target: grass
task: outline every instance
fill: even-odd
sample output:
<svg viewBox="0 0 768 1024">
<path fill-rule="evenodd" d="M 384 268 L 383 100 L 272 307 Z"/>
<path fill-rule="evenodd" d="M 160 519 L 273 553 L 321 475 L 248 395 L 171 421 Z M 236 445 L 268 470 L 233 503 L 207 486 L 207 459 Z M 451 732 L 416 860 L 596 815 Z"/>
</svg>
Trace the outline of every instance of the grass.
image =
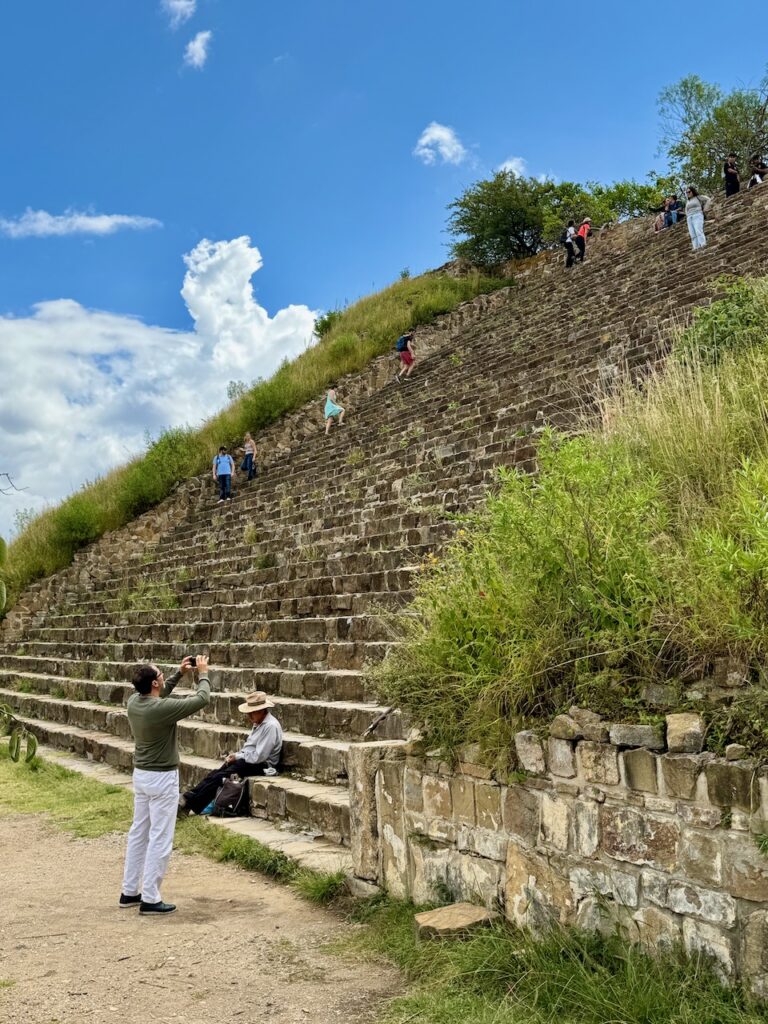
<svg viewBox="0 0 768 1024">
<path fill-rule="evenodd" d="M 53 573 L 69 565 L 76 551 L 112 530 L 118 529 L 168 496 L 180 482 L 207 470 L 213 453 L 221 444 L 236 445 L 247 431 L 256 432 L 316 398 L 319 403 L 322 391 L 341 376 L 362 371 L 372 358 L 391 350 L 395 339 L 410 328 L 427 323 L 477 295 L 508 285 L 509 281 L 477 275 L 455 278 L 437 274 L 402 280 L 338 313 L 324 337 L 291 363 L 285 363 L 269 380 L 258 383 L 217 415 L 196 428 L 175 428 L 150 443 L 142 455 L 87 485 L 55 507 L 35 517 L 9 546 L 4 578 L 8 585 L 8 608 L 30 582 Z"/>
<path fill-rule="evenodd" d="M 705 709 L 713 750 L 736 738 L 756 754 L 768 753 L 768 697 L 764 667 L 768 660 L 768 448 L 768 345 L 768 279 L 737 282 L 674 337 L 673 355 L 662 370 L 646 376 L 640 388 L 630 381 L 604 397 L 578 437 L 544 431 L 539 444 L 537 476 L 506 470 L 482 510 L 464 523 L 442 559 L 424 562 L 415 605 L 417 617 L 400 619 L 402 643 L 372 675 L 385 702 L 401 707 L 425 732 L 428 744 L 453 751 L 462 743 L 481 743 L 488 761 L 509 769 L 513 733 L 522 726 L 547 720 L 576 702 L 618 720 L 636 720 L 645 713 L 640 695 L 647 682 L 673 683 L 678 690 L 680 711 L 690 706 L 684 681 L 706 675 L 716 658 L 733 658 L 747 665 L 751 686 L 730 705 Z"/>
<path fill-rule="evenodd" d="M 398 965 L 412 985 L 406 994 L 390 1004 L 384 1016 L 385 1024 L 535 1024 L 760 1024 L 768 1020 L 768 1010 L 755 1004 L 740 990 L 723 988 L 704 959 L 688 959 L 678 950 L 655 959 L 623 940 L 555 929 L 540 940 L 500 923 L 463 941 L 419 941 L 413 928 L 413 905 L 376 899 L 358 909 L 355 919 L 366 925 L 342 946 L 351 953 L 385 958 Z"/>
<path fill-rule="evenodd" d="M 133 796 L 125 787 L 106 784 L 37 757 L 29 764 L 14 764 L 8 755 L 7 744 L 0 744 L 0 812 L 16 813 L 47 814 L 57 826 L 82 838 L 95 838 L 111 833 L 128 831 L 132 818 Z M 318 904 L 328 905 L 341 895 L 345 877 L 344 872 L 326 873 L 307 870 L 286 856 L 251 838 L 233 833 L 203 817 L 181 818 L 177 824 L 174 847 L 185 854 L 198 854 L 218 862 L 235 864 L 248 871 L 255 871 L 289 884 L 303 897 Z"/>
<path fill-rule="evenodd" d="M 138 610 L 173 609 L 179 607 L 179 599 L 168 583 L 156 582 L 142 580 L 133 588 L 123 588 L 118 591 L 116 598 L 116 606 L 119 611 Z"/>
</svg>

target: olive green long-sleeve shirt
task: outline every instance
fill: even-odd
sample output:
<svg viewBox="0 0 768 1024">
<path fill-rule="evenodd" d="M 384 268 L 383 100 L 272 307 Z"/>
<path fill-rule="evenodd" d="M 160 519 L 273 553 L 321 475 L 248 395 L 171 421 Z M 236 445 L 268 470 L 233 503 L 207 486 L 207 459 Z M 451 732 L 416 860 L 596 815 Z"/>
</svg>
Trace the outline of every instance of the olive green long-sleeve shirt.
<svg viewBox="0 0 768 1024">
<path fill-rule="evenodd" d="M 177 769 L 179 762 L 176 723 L 206 706 L 210 700 L 210 684 L 206 675 L 198 679 L 196 692 L 192 696 L 176 699 L 168 699 L 182 675 L 178 670 L 165 683 L 159 697 L 134 693 L 129 699 L 127 705 L 128 718 L 135 741 L 134 768 L 150 771 L 165 772 Z"/>
</svg>

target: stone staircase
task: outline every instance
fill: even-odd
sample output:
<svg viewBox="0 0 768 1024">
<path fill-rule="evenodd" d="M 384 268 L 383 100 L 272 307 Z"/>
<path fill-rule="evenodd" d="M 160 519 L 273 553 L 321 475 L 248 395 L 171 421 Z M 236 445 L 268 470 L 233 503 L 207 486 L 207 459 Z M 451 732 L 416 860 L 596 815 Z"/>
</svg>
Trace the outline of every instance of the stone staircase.
<svg viewBox="0 0 768 1024">
<path fill-rule="evenodd" d="M 442 345 L 421 361 L 411 381 L 361 392 L 343 427 L 324 437 L 315 408 L 289 451 L 273 450 L 253 483 L 237 483 L 233 502 L 218 506 L 212 487 L 201 480 L 195 501 L 169 500 L 175 514 L 150 545 L 115 559 L 121 537 L 94 546 L 93 565 L 102 549 L 102 568 L 85 579 L 76 566 L 30 588 L 0 633 L 0 703 L 9 703 L 44 744 L 128 770 L 133 746 L 124 707 L 133 663 L 151 659 L 167 670 L 187 653 L 209 650 L 216 693 L 205 712 L 180 724 L 183 784 L 195 781 L 248 733 L 236 706 L 248 690 L 266 689 L 285 731 L 286 775 L 252 784 L 254 815 L 343 847 L 351 843 L 347 758 L 350 746 L 364 740 L 403 742 L 408 730 L 397 711 L 385 716 L 366 680 L 364 668 L 384 657 L 393 640 L 393 620 L 406 614 L 423 560 L 438 551 L 455 532 L 455 514 L 468 512 L 485 496 L 499 466 L 535 467 L 535 434 L 545 424 L 573 428 L 600 388 L 625 371 L 637 373 L 660 357 L 660 328 L 713 295 L 719 274 L 768 273 L 768 186 L 719 204 L 707 224 L 709 247 L 693 254 L 684 224 L 655 237 L 644 222 L 621 226 L 595 242 L 584 265 L 565 273 L 560 255 L 536 260 L 492 306 L 471 302 L 455 313 Z"/>
</svg>

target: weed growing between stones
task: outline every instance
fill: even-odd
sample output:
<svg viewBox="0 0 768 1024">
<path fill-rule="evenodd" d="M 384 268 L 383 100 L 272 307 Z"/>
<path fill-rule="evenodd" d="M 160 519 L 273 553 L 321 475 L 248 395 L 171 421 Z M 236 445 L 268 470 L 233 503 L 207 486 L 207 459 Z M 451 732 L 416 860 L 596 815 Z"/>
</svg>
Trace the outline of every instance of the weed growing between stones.
<svg viewBox="0 0 768 1024">
<path fill-rule="evenodd" d="M 727 990 L 718 981 L 706 959 L 688 959 L 681 950 L 673 950 L 656 958 L 618 938 L 555 929 L 540 939 L 500 923 L 462 941 L 418 940 L 413 925 L 414 906 L 377 897 L 354 908 L 353 919 L 366 926 L 339 947 L 345 952 L 383 956 L 403 970 L 411 984 L 410 991 L 390 1004 L 382 1024 L 404 1024 L 407 1020 L 428 1024 L 601 1024 L 611 1021 L 623 1024 L 764 1024 L 768 1019 L 768 1011 L 752 1002 L 740 989 Z"/>
<path fill-rule="evenodd" d="M 312 902 L 322 905 L 329 905 L 339 898 L 345 887 L 346 877 L 345 872 L 322 873 L 306 870 L 300 870 L 292 880 L 292 887 L 304 898 Z"/>
<path fill-rule="evenodd" d="M 116 608 L 121 611 L 136 610 L 173 609 L 179 607 L 179 600 L 168 583 L 141 580 L 134 589 L 124 588 L 118 591 L 116 598 Z"/>
</svg>

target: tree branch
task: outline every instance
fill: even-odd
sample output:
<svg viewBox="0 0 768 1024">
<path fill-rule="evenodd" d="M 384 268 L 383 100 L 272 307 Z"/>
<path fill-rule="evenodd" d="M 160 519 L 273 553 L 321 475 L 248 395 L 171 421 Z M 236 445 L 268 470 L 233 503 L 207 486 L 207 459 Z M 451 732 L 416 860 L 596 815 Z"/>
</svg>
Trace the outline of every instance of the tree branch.
<svg viewBox="0 0 768 1024">
<path fill-rule="evenodd" d="M 14 492 L 20 493 L 28 488 L 20 488 L 16 486 L 10 474 L 6 472 L 0 472 L 0 495 L 9 495 Z"/>
</svg>

